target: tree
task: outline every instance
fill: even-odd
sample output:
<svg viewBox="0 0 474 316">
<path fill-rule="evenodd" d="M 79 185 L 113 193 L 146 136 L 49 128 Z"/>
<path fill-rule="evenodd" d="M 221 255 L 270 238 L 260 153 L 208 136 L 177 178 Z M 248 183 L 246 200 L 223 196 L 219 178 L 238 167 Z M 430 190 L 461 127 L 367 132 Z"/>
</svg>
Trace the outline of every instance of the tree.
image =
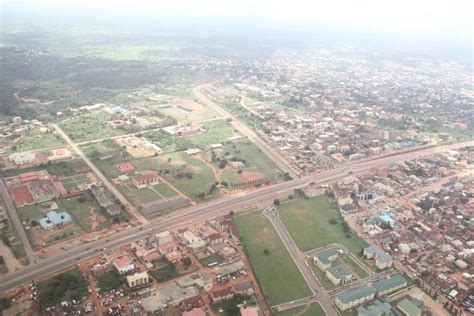
<svg viewBox="0 0 474 316">
<path fill-rule="evenodd" d="M 4 259 L 2 255 L 0 255 L 0 265 L 3 265 L 5 263 Z"/>
<path fill-rule="evenodd" d="M 9 247 L 10 247 L 11 244 L 9 239 L 6 235 L 2 235 L 2 240 L 5 245 Z"/>
<path fill-rule="evenodd" d="M 273 202 L 273 203 L 275 206 L 279 206 L 280 204 L 280 200 L 279 199 L 275 199 Z"/>
<path fill-rule="evenodd" d="M 192 261 L 190 257 L 186 257 L 182 259 L 182 261 L 183 265 L 186 270 L 192 265 Z"/>
<path fill-rule="evenodd" d="M 2 312 L 2 311 L 7 309 L 11 307 L 11 300 L 5 297 L 0 297 L 0 312 Z"/>
<path fill-rule="evenodd" d="M 270 253 L 271 252 L 267 249 L 264 249 L 263 252 L 265 255 L 269 255 Z"/>
<path fill-rule="evenodd" d="M 32 227 L 36 227 L 38 224 L 39 223 L 35 220 L 32 220 L 30 224 L 31 224 Z"/>
<path fill-rule="evenodd" d="M 333 218 L 332 217 L 329 221 L 330 224 L 333 225 L 337 224 L 337 219 Z"/>
</svg>

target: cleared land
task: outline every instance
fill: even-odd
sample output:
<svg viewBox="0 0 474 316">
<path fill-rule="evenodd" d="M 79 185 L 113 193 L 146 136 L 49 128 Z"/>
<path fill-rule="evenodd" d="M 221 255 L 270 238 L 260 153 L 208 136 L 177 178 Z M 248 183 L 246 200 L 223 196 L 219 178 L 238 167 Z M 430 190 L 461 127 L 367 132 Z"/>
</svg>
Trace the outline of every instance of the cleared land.
<svg viewBox="0 0 474 316">
<path fill-rule="evenodd" d="M 275 312 L 274 314 L 278 316 L 324 316 L 326 315 L 324 311 L 319 304 L 315 302 L 308 305 L 305 305 L 293 308 L 285 311 L 279 312 Z"/>
<path fill-rule="evenodd" d="M 57 147 L 65 145 L 64 144 L 63 140 L 57 135 L 53 133 L 46 133 L 48 134 L 31 135 L 27 135 L 21 138 L 15 145 L 15 150 L 13 151 L 20 152 L 32 150 L 52 148 Z"/>
<path fill-rule="evenodd" d="M 274 305 L 287 302 L 304 297 L 310 296 L 311 292 L 299 271 L 270 222 L 261 213 L 257 212 L 238 217 L 236 220 L 242 239 L 244 245 L 257 278 L 270 305 Z"/>
<path fill-rule="evenodd" d="M 338 243 L 343 245 L 349 249 L 353 254 L 359 254 L 367 244 L 348 228 L 337 209 L 328 200 L 326 196 L 321 196 L 308 199 L 303 199 L 289 200 L 279 206 L 278 209 L 280 217 L 294 240 L 298 246 L 302 251 L 306 251 L 333 243 Z M 330 223 L 331 219 L 337 220 L 334 224 Z"/>
<path fill-rule="evenodd" d="M 97 113 L 92 113 L 79 116 L 75 117 L 64 123 L 59 124 L 60 128 L 75 142 L 81 142 L 125 134 L 126 132 L 121 129 L 115 129 L 107 125 L 106 121 L 110 119 L 105 113 L 99 112 Z"/>
<path fill-rule="evenodd" d="M 133 204 L 138 206 L 142 205 L 166 198 L 172 197 L 178 194 L 175 192 L 164 183 L 159 183 L 161 184 L 156 185 L 151 188 L 144 188 L 138 189 L 132 184 L 123 184 L 118 186 L 118 188 Z"/>
</svg>

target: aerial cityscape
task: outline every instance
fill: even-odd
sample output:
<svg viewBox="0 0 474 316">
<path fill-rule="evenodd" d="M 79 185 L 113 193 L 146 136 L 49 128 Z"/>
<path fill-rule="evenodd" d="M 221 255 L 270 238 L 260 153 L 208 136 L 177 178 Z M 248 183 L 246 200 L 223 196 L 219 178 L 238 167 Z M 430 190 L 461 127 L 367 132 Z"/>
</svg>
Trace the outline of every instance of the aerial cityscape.
<svg viewBox="0 0 474 316">
<path fill-rule="evenodd" d="M 257 26 L 227 26 L 217 30 L 216 22 L 192 20 L 191 9 L 182 14 L 188 24 L 176 25 L 170 10 L 173 4 L 151 4 L 138 0 L 144 12 L 131 10 L 127 0 L 116 3 L 74 0 L 70 6 L 55 0 L 33 2 L 4 1 L 0 45 L 0 315 L 103 315 L 264 316 L 268 315 L 347 316 L 474 316 L 474 102 L 472 38 L 468 38 L 468 50 L 442 48 L 427 41 L 414 48 L 399 39 L 358 39 L 358 29 L 346 30 L 343 36 L 277 31 Z M 208 0 L 200 4 L 213 12 L 227 7 Z M 103 8 L 111 15 L 102 20 Z M 460 0 L 463 8 L 473 4 Z"/>
</svg>

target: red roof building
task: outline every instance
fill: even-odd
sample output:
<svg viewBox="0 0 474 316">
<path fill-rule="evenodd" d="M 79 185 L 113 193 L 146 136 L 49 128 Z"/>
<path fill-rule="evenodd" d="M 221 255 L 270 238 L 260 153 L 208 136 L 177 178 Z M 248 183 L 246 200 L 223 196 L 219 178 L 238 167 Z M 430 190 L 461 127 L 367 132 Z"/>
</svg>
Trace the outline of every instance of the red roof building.
<svg viewBox="0 0 474 316">
<path fill-rule="evenodd" d="M 132 179 L 134 185 L 138 188 L 143 188 L 149 185 L 159 184 L 158 183 L 159 178 L 157 172 L 151 170 L 147 170 L 139 173 L 135 175 Z"/>
<path fill-rule="evenodd" d="M 203 298 L 199 295 L 197 295 L 181 301 L 180 306 L 182 311 L 189 311 L 195 308 L 199 308 L 205 305 Z"/>
<path fill-rule="evenodd" d="M 23 173 L 19 175 L 21 181 L 24 183 L 38 180 L 38 174 L 35 172 L 26 172 L 28 173 Z"/>
<path fill-rule="evenodd" d="M 234 294 L 231 287 L 227 287 L 227 288 L 216 290 L 210 292 L 209 296 L 213 304 L 216 303 L 223 301 L 228 300 L 233 298 Z"/>
</svg>

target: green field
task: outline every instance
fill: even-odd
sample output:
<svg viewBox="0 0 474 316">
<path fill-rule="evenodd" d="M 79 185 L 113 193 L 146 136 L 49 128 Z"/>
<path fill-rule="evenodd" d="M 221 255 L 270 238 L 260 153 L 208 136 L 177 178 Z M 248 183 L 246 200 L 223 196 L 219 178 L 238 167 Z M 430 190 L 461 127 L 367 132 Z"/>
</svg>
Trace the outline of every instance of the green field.
<svg viewBox="0 0 474 316">
<path fill-rule="evenodd" d="M 172 197 L 178 194 L 175 192 L 165 184 L 163 183 L 153 186 L 153 188 L 145 188 L 137 189 L 134 185 L 130 183 L 131 184 L 123 184 L 118 186 L 118 188 L 133 204 L 138 206 L 150 203 L 161 199 L 166 198 Z"/>
<path fill-rule="evenodd" d="M 292 316 L 296 315 L 301 316 L 324 316 L 326 315 L 324 311 L 321 306 L 317 303 L 310 303 L 312 304 L 296 307 L 285 311 L 279 312 L 274 312 L 274 315 L 279 316 Z"/>
<path fill-rule="evenodd" d="M 333 243 L 341 244 L 348 248 L 353 254 L 358 254 L 368 245 L 346 227 L 345 229 L 345 223 L 336 207 L 332 206 L 325 196 L 306 199 L 289 200 L 279 206 L 278 209 L 280 217 L 298 246 L 302 251 L 306 251 Z M 330 219 L 336 219 L 338 223 L 330 224 Z"/>
<path fill-rule="evenodd" d="M 61 182 L 66 189 L 71 189 L 76 188 L 80 185 L 85 185 L 89 183 L 89 181 L 85 175 L 83 174 L 79 174 L 77 175 L 73 175 L 65 178 L 61 180 Z"/>
<path fill-rule="evenodd" d="M 369 276 L 367 272 L 363 269 L 361 268 L 359 264 L 356 263 L 353 259 L 346 255 L 344 255 L 343 254 L 342 259 L 346 265 L 347 266 L 352 270 L 356 277 L 357 276 L 360 280 Z"/>
<path fill-rule="evenodd" d="M 85 155 L 91 158 L 96 158 L 101 156 L 104 155 L 104 156 L 116 154 L 122 151 L 122 148 L 117 143 L 110 139 L 108 139 L 103 141 L 84 145 L 79 146 Z"/>
<path fill-rule="evenodd" d="M 178 277 L 179 275 L 177 268 L 175 264 L 170 263 L 165 266 L 158 269 L 150 272 L 154 279 L 155 278 L 160 283 L 168 281 Z"/>
<path fill-rule="evenodd" d="M 53 133 L 46 133 L 48 134 L 32 135 L 28 135 L 21 137 L 19 141 L 15 144 L 14 151 L 19 152 L 29 151 L 30 150 L 45 149 L 63 146 L 64 143 L 61 137 Z"/>
<path fill-rule="evenodd" d="M 73 140 L 76 142 L 81 142 L 126 134 L 125 130 L 112 128 L 105 122 L 110 119 L 104 112 L 96 112 L 74 117 L 68 121 L 59 125 L 62 130 Z"/>
<path fill-rule="evenodd" d="M 247 253 L 257 278 L 270 305 L 274 305 L 287 302 L 304 297 L 310 296 L 311 292 L 304 279 L 270 222 L 261 213 L 257 212 L 238 217 L 236 221 Z M 265 250 L 268 250 L 268 254 L 265 254 Z"/>
<path fill-rule="evenodd" d="M 59 208 L 64 210 L 68 212 L 73 217 L 75 221 L 84 231 L 89 232 L 91 231 L 91 221 L 90 223 L 91 209 L 99 211 L 101 208 L 95 199 L 87 200 L 81 203 L 78 197 L 72 197 L 65 199 L 58 199 L 57 201 Z"/>
<path fill-rule="evenodd" d="M 226 169 L 222 175 L 221 180 L 228 183 L 239 182 L 239 176 L 238 171 L 239 169 L 243 172 L 256 172 L 261 173 L 261 178 L 276 176 L 281 173 L 281 171 L 270 158 L 263 153 L 257 146 L 249 141 L 236 141 L 231 143 L 227 143 L 223 149 L 223 153 L 228 153 L 232 156 L 240 160 L 245 161 L 245 167 L 242 168 Z"/>
<path fill-rule="evenodd" d="M 1 236 L 2 240 L 4 239 L 8 239 L 7 246 L 9 247 L 16 258 L 19 259 L 23 258 L 26 259 L 26 265 L 27 263 L 28 265 L 28 260 L 23 245 L 18 236 L 18 235 L 15 230 L 9 227 L 6 231 L 1 231 Z M 22 260 L 19 261 L 23 264 L 25 264 Z"/>
</svg>

